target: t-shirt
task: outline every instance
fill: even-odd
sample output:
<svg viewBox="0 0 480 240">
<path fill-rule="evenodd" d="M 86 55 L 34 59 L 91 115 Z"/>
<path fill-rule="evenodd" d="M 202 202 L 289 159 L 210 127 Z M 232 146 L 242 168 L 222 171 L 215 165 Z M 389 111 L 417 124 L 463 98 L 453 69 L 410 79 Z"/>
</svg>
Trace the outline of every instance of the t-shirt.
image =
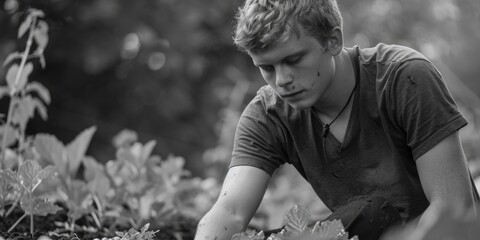
<svg viewBox="0 0 480 240">
<path fill-rule="evenodd" d="M 330 133 L 323 143 L 322 130 L 324 125 L 312 109 L 296 110 L 283 101 L 268 85 L 261 88 L 242 114 L 237 127 L 233 152 L 230 167 L 245 165 L 259 168 L 272 175 L 277 168 L 285 163 L 292 164 L 312 186 L 315 192 L 330 210 L 334 210 L 359 196 L 370 195 L 384 196 L 398 211 L 405 220 L 409 220 L 421 214 L 428 207 L 429 203 L 422 189 L 415 163 L 417 159 L 445 138 L 467 124 L 458 109 L 437 69 L 423 55 L 412 49 L 401 46 L 380 44 L 371 48 L 344 48 L 349 52 L 355 71 L 357 87 L 351 114 L 343 143 L 339 141 Z M 326 149 L 325 159 L 323 145 Z"/>
</svg>

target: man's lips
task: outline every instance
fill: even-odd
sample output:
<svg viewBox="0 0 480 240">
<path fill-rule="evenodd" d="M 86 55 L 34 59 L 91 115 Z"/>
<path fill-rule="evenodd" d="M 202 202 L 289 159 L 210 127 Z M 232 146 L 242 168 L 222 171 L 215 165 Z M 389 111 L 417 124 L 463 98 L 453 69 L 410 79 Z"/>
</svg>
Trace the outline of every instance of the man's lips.
<svg viewBox="0 0 480 240">
<path fill-rule="evenodd" d="M 300 91 L 291 93 L 280 94 L 282 98 L 287 98 L 295 96 L 303 92 L 304 91 Z"/>
</svg>

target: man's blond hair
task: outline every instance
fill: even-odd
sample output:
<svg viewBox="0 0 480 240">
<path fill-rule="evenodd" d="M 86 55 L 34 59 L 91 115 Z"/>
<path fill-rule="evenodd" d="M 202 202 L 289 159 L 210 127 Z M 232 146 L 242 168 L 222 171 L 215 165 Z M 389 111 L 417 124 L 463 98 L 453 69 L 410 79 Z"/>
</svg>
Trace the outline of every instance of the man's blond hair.
<svg viewBox="0 0 480 240">
<path fill-rule="evenodd" d="M 309 35 L 318 39 L 320 43 L 324 44 L 326 37 L 337 27 L 342 29 L 343 22 L 336 0 L 246 0 L 245 4 L 239 8 L 236 18 L 236 25 L 234 35 L 234 44 L 241 50 L 247 52 L 254 52 L 259 51 L 280 42 L 286 41 L 293 35 L 298 35 L 300 30 L 304 30 Z"/>
</svg>

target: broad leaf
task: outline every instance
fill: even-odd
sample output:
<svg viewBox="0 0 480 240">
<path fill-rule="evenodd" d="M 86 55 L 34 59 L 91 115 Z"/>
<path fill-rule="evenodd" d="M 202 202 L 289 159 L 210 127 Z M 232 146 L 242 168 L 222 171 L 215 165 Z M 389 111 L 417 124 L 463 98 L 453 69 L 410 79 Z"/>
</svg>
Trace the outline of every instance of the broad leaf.
<svg viewBox="0 0 480 240">
<path fill-rule="evenodd" d="M 309 212 L 304 206 L 300 205 L 295 205 L 292 209 L 291 208 L 285 217 L 285 218 L 283 223 L 287 232 L 288 232 L 295 235 L 305 232 L 305 231 L 308 227 L 309 220 L 310 218 L 310 214 Z"/>
<path fill-rule="evenodd" d="M 98 175 L 105 175 L 105 168 L 104 164 L 100 163 L 93 158 L 91 157 L 85 157 L 83 161 L 84 171 L 84 179 L 89 180 L 93 179 Z"/>
<path fill-rule="evenodd" d="M 67 151 L 68 161 L 68 170 L 71 175 L 74 176 L 76 175 L 82 160 L 84 159 L 86 151 L 90 143 L 92 137 L 96 130 L 96 126 L 93 126 L 83 131 L 70 143 L 66 146 Z"/>
<path fill-rule="evenodd" d="M 170 155 L 166 160 L 161 162 L 161 167 L 162 175 L 163 173 L 166 177 L 168 179 L 174 183 L 176 183 L 180 181 L 181 177 L 189 175 L 188 171 L 184 169 L 185 159 L 181 157 L 177 157 L 173 156 Z"/>
<path fill-rule="evenodd" d="M 19 28 L 17 36 L 19 39 L 26 33 L 30 26 L 33 20 L 32 15 L 28 15 L 24 21 L 21 24 Z"/>
<path fill-rule="evenodd" d="M 55 177 L 56 173 L 56 169 L 52 166 L 47 166 L 46 168 L 42 169 L 38 162 L 33 160 L 27 160 L 19 167 L 18 172 L 17 178 L 19 182 L 27 192 L 32 193 L 40 183 L 44 180 L 51 179 Z"/>
<path fill-rule="evenodd" d="M 66 167 L 66 157 L 67 159 L 66 151 L 64 146 L 54 135 L 46 134 L 36 134 L 33 144 L 36 150 L 44 160 L 51 163 L 55 165 L 60 174 L 64 176 L 69 175 Z"/>
<path fill-rule="evenodd" d="M 11 65 L 8 70 L 6 76 L 6 80 L 8 85 L 11 91 L 13 89 L 15 82 L 16 75 L 18 71 L 19 65 L 15 63 L 16 64 Z"/>
<path fill-rule="evenodd" d="M 46 22 L 41 20 L 39 20 L 37 28 L 33 31 L 33 35 L 35 40 L 37 44 L 37 47 L 43 50 L 40 50 L 42 53 L 48 43 L 48 26 Z"/>
<path fill-rule="evenodd" d="M 17 124 L 20 126 L 20 131 L 24 131 L 28 122 L 28 120 L 34 116 L 35 104 L 32 99 L 30 95 L 20 99 L 15 99 L 15 103 L 13 105 L 14 109 L 12 115 L 12 120 L 11 118 L 12 123 Z"/>
<path fill-rule="evenodd" d="M 41 216 L 45 216 L 49 214 L 54 214 L 58 211 L 63 209 L 57 206 L 52 203 L 47 199 L 41 198 L 33 198 L 33 202 L 30 202 L 30 200 L 27 195 L 24 195 L 21 199 L 21 206 L 24 211 L 28 214 L 32 213 L 34 215 Z"/>
<path fill-rule="evenodd" d="M 48 89 L 38 82 L 33 81 L 33 82 L 28 83 L 26 87 L 26 92 L 29 93 L 36 93 L 46 104 L 50 104 L 51 100 L 51 97 Z"/>
<path fill-rule="evenodd" d="M 43 120 L 46 121 L 48 119 L 47 110 L 46 106 L 39 100 L 35 98 L 32 98 L 32 102 L 33 104 L 34 110 L 38 110 L 37 111 Z"/>
<path fill-rule="evenodd" d="M 341 221 L 339 220 L 334 220 L 330 221 L 324 221 L 319 224 L 317 223 L 312 230 L 312 232 L 316 239 L 335 240 L 348 240 L 348 233 L 345 232 L 344 227 Z"/>
<path fill-rule="evenodd" d="M 0 127 L 0 141 L 3 141 L 3 138 L 6 137 L 6 146 L 7 148 L 13 144 L 17 141 L 15 130 L 11 125 L 7 125 L 5 124 L 1 126 Z M 0 146 L 0 150 L 1 152 L 1 148 Z"/>
<path fill-rule="evenodd" d="M 265 235 L 264 235 L 263 231 L 258 232 L 258 234 L 255 230 L 249 233 L 245 232 L 234 234 L 231 239 L 232 240 L 261 240 L 265 239 Z"/>
<path fill-rule="evenodd" d="M 125 148 L 130 146 L 134 143 L 138 141 L 138 136 L 136 132 L 128 129 L 124 129 L 116 135 L 114 136 L 113 141 L 113 145 L 117 148 Z"/>
<path fill-rule="evenodd" d="M 128 148 L 121 148 L 117 150 L 117 159 L 127 162 L 133 165 L 138 169 L 140 169 L 145 166 L 146 163 L 152 151 L 156 144 L 156 141 L 152 140 L 153 141 L 150 141 L 144 145 L 140 143 L 135 143 L 131 146 Z"/>
<path fill-rule="evenodd" d="M 17 80 L 17 76 L 19 69 L 19 65 L 17 64 L 13 64 L 9 69 L 6 76 L 6 80 L 11 90 L 15 87 L 16 90 L 21 89 L 23 89 L 28 80 L 28 78 L 32 72 L 33 70 L 33 64 L 29 62 L 25 64 L 19 77 L 18 82 L 16 82 Z"/>
<path fill-rule="evenodd" d="M 86 183 L 80 180 L 74 180 L 69 184 L 69 188 L 67 194 L 68 199 L 67 200 L 67 206 L 69 210 L 68 216 L 73 219 L 77 219 L 81 217 L 91 211 L 90 206 L 91 208 L 91 196 L 90 192 Z"/>
<path fill-rule="evenodd" d="M 4 97 L 9 95 L 9 91 L 10 91 L 8 87 L 2 86 L 0 86 L 0 99 L 2 99 Z"/>
<path fill-rule="evenodd" d="M 3 66 L 6 66 L 7 65 L 12 61 L 16 59 L 19 59 L 23 56 L 18 52 L 12 52 L 14 53 L 10 53 L 5 60 L 3 64 Z"/>
</svg>

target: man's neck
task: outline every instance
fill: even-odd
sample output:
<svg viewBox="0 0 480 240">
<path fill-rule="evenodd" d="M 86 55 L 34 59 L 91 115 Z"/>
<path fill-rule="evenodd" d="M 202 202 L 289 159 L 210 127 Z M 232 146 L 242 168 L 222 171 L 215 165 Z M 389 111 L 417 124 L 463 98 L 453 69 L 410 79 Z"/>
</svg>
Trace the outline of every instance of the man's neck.
<svg viewBox="0 0 480 240">
<path fill-rule="evenodd" d="M 321 101 L 314 105 L 316 112 L 321 116 L 322 120 L 333 120 L 347 103 L 349 97 L 352 91 L 355 86 L 355 76 L 353 67 L 351 59 L 348 52 L 344 49 L 341 53 L 335 56 L 335 61 L 336 73 L 332 82 L 325 97 Z"/>
</svg>

